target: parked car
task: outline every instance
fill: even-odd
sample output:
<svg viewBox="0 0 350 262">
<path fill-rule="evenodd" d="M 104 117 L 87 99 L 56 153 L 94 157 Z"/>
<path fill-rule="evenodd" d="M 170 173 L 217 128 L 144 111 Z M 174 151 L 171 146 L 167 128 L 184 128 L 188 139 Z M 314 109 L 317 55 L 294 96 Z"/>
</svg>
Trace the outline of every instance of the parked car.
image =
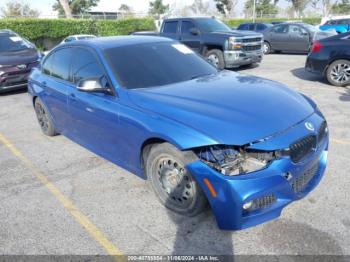
<svg viewBox="0 0 350 262">
<path fill-rule="evenodd" d="M 79 35 L 72 35 L 65 38 L 61 43 L 61 44 L 74 41 L 80 40 L 84 40 L 94 38 L 97 36 L 93 35 L 86 35 L 83 34 Z"/>
<path fill-rule="evenodd" d="M 161 202 L 176 213 L 192 216 L 201 213 L 209 202 L 220 228 L 232 230 L 246 228 L 278 217 L 284 207 L 308 194 L 320 181 L 325 170 L 327 160 L 328 132 L 326 120 L 311 99 L 276 82 L 256 77 L 241 75 L 235 72 L 217 69 L 184 45 L 168 38 L 143 36 L 126 36 L 101 38 L 69 43 L 56 48 L 45 57 L 41 69 L 33 70 L 29 82 L 29 92 L 43 133 L 50 136 L 61 134 L 110 161 L 149 181 Z"/>
<path fill-rule="evenodd" d="M 322 25 L 319 28 L 324 31 L 333 29 L 334 30 L 338 33 L 344 33 L 349 31 L 350 29 L 350 18 L 343 18 L 341 19 L 331 19 L 327 21 Z"/>
<path fill-rule="evenodd" d="M 350 32 L 338 35 L 328 38 L 320 40 L 314 43 L 309 54 L 307 58 L 305 67 L 307 71 L 318 74 L 326 78 L 329 83 L 336 86 L 344 86 L 350 84 Z"/>
<path fill-rule="evenodd" d="M 8 30 L 0 30 L 0 93 L 5 92 L 12 90 L 25 88 L 27 84 L 27 78 L 32 68 L 38 66 L 41 56 L 34 45 L 28 41 L 12 31 Z"/>
<path fill-rule="evenodd" d="M 258 32 L 262 32 L 268 28 L 273 26 L 272 24 L 266 23 L 243 23 L 238 26 L 237 30 L 245 30 Z"/>
<path fill-rule="evenodd" d="M 282 51 L 307 53 L 309 51 L 313 41 L 331 36 L 337 33 L 334 31 L 321 31 L 314 26 L 304 23 L 284 23 L 275 25 L 269 28 L 263 32 L 264 38 L 263 51 L 266 55 L 274 51 L 278 52 Z"/>
<path fill-rule="evenodd" d="M 135 32 L 134 35 L 147 35 L 162 36 L 174 39 L 179 41 L 186 45 L 199 54 L 207 58 L 209 62 L 210 62 L 220 69 L 227 68 L 233 68 L 245 65 L 250 65 L 256 63 L 260 63 L 262 59 L 262 35 L 258 33 L 252 32 L 233 31 L 225 24 L 217 19 L 197 17 L 198 18 L 187 18 L 165 19 L 161 27 L 160 33 Z"/>
</svg>

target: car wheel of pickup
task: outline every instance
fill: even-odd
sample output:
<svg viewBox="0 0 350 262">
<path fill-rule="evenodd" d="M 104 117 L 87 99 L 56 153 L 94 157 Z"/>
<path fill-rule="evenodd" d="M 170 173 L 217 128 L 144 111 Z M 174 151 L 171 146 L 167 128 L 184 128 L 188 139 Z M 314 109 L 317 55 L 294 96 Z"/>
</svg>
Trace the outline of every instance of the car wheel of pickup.
<svg viewBox="0 0 350 262">
<path fill-rule="evenodd" d="M 208 61 L 216 67 L 221 70 L 225 68 L 225 64 L 223 52 L 221 50 L 217 49 L 211 49 L 213 50 L 209 50 L 206 54 L 206 57 Z"/>
<path fill-rule="evenodd" d="M 47 109 L 43 103 L 40 99 L 41 98 L 36 98 L 35 101 L 34 105 L 37 118 L 42 131 L 45 135 L 49 136 L 53 136 L 57 135 L 52 122 L 51 117 Z"/>
<path fill-rule="evenodd" d="M 271 53 L 271 47 L 269 43 L 265 41 L 264 40 L 263 47 L 263 52 L 264 54 L 268 54 Z"/>
<path fill-rule="evenodd" d="M 185 167 L 186 163 L 190 163 L 196 159 L 192 152 L 184 152 L 180 151 L 169 143 L 155 144 L 151 149 L 146 160 L 146 175 L 152 187 L 159 199 L 161 203 L 171 210 L 182 215 L 194 216 L 202 212 L 207 207 L 207 200 L 202 190 L 189 171 L 187 171 Z"/>
<path fill-rule="evenodd" d="M 350 61 L 346 60 L 336 60 L 328 66 L 326 73 L 326 77 L 329 83 L 335 86 L 345 86 L 349 84 L 350 84 Z"/>
</svg>

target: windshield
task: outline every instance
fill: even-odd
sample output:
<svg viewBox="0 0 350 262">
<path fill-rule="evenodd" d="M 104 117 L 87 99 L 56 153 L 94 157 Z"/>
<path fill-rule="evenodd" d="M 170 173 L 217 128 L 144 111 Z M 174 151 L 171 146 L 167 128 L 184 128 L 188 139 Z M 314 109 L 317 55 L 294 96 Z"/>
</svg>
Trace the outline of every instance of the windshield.
<svg viewBox="0 0 350 262">
<path fill-rule="evenodd" d="M 231 31 L 231 28 L 227 26 L 227 25 L 220 21 L 215 19 L 205 18 L 201 19 L 197 19 L 196 21 L 200 30 L 206 33 L 218 31 Z"/>
<path fill-rule="evenodd" d="M 79 40 L 83 40 L 88 39 L 95 38 L 95 36 L 80 36 L 76 38 Z"/>
<path fill-rule="evenodd" d="M 163 42 L 147 44 L 140 44 L 129 46 L 117 47 L 105 50 L 105 55 L 111 66 L 116 77 L 122 86 L 129 89 L 153 87 L 154 86 L 159 86 L 186 81 L 203 76 L 216 73 L 217 69 L 195 53 L 190 49 L 180 43 L 179 42 Z"/>
<path fill-rule="evenodd" d="M 0 52 L 7 52 L 18 51 L 33 48 L 33 46 L 27 41 L 23 39 L 18 36 L 13 35 L 11 36 L 0 36 Z"/>
</svg>

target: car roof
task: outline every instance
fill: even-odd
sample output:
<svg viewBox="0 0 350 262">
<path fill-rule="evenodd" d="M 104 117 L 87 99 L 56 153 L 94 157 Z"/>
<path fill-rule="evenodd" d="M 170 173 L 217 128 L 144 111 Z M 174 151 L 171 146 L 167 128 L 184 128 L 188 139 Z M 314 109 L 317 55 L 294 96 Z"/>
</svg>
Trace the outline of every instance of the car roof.
<svg viewBox="0 0 350 262">
<path fill-rule="evenodd" d="M 18 35 L 12 31 L 8 29 L 1 29 L 0 32 L 0 36 L 4 36 L 13 35 L 13 36 Z"/>
<path fill-rule="evenodd" d="M 81 45 L 90 46 L 98 49 L 102 49 L 102 50 L 111 48 L 116 47 L 120 47 L 133 45 L 142 44 L 162 42 L 173 42 L 174 40 L 168 38 L 162 37 L 152 36 L 148 36 L 135 35 L 131 36 L 121 36 L 99 37 L 95 38 L 80 40 L 81 41 L 70 42 L 63 45 L 67 45 L 73 46 L 77 45 Z"/>
<path fill-rule="evenodd" d="M 208 19 L 217 19 L 214 17 L 208 17 L 202 16 L 204 17 L 186 17 L 172 18 L 168 18 L 163 20 L 166 21 L 172 21 L 187 20 L 193 20 Z"/>
</svg>

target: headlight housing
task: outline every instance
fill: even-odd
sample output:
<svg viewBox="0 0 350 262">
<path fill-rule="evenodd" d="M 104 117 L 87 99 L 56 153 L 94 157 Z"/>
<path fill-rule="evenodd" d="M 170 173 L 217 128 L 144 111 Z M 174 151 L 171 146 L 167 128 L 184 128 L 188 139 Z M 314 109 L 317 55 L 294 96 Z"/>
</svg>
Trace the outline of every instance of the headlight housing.
<svg viewBox="0 0 350 262">
<path fill-rule="evenodd" d="M 279 151 L 271 151 L 271 152 L 246 149 L 233 146 L 219 145 L 215 145 L 213 146 L 209 146 L 197 149 L 195 151 L 200 160 L 204 162 L 216 170 L 224 175 L 231 176 L 241 175 L 246 174 L 263 169 L 269 165 L 272 161 L 280 157 Z"/>
<path fill-rule="evenodd" d="M 241 50 L 242 48 L 242 40 L 235 37 L 229 37 L 229 42 L 228 40 L 229 45 L 229 49 L 234 50 Z"/>
</svg>

